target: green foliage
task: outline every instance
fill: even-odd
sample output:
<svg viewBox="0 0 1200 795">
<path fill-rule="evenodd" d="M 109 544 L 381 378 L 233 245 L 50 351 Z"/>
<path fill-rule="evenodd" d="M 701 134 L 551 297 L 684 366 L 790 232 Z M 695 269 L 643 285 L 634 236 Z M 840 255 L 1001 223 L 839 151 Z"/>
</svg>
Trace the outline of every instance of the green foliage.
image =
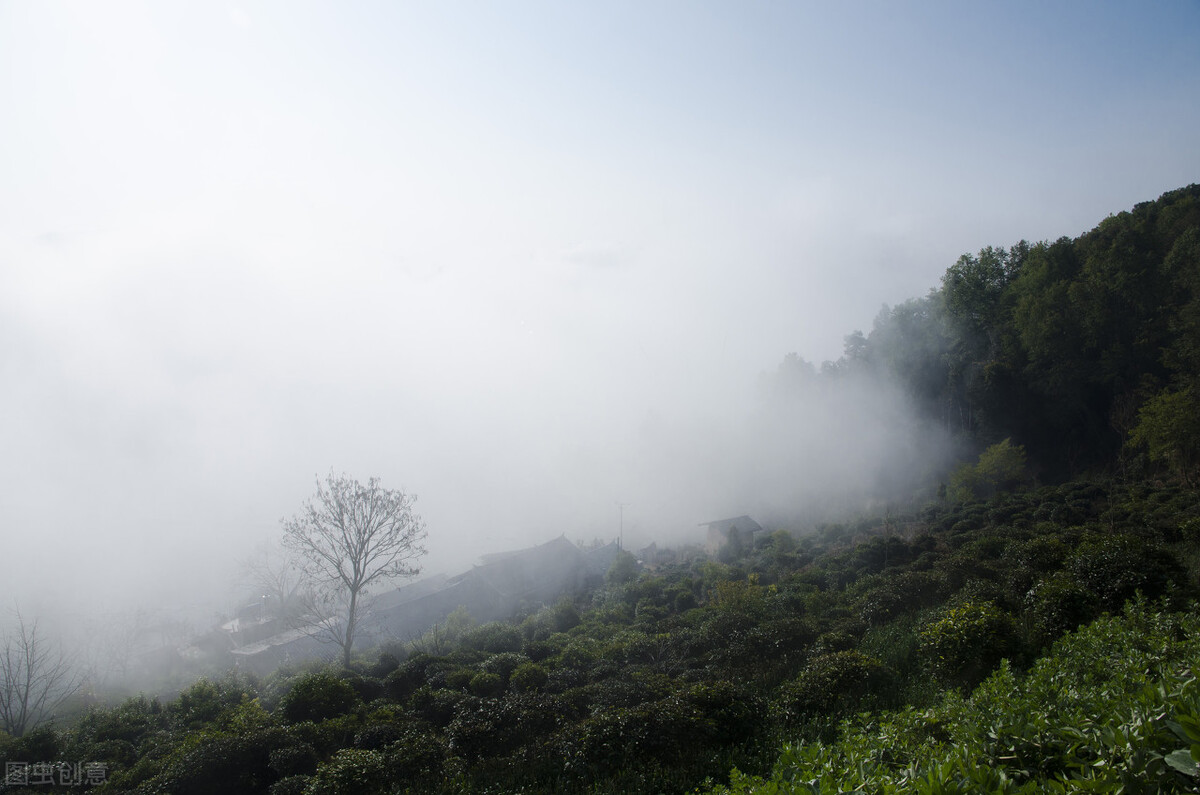
<svg viewBox="0 0 1200 795">
<path fill-rule="evenodd" d="M 97 744 L 113 741 L 118 741 L 134 746 L 140 743 L 150 733 L 166 729 L 168 725 L 168 712 L 163 709 L 157 699 L 149 699 L 142 695 L 130 699 L 111 709 L 93 708 L 80 718 L 74 729 L 75 740 L 80 743 Z"/>
<path fill-rule="evenodd" d="M 525 662 L 514 669 L 509 680 L 510 686 L 516 693 L 540 690 L 545 685 L 548 679 L 545 669 L 533 662 Z"/>
<path fill-rule="evenodd" d="M 310 795 L 371 795 L 391 792 L 391 775 L 386 754 L 382 751 L 346 748 L 337 752 L 333 758 L 319 766 L 317 773 L 309 783 L 306 792 Z"/>
<path fill-rule="evenodd" d="M 879 661 L 856 650 L 845 650 L 819 655 L 809 662 L 797 678 L 780 689 L 779 707 L 788 722 L 814 717 L 829 718 L 851 713 L 875 701 L 878 693 L 889 691 L 894 683 L 894 673 Z"/>
<path fill-rule="evenodd" d="M 719 743 L 740 743 L 764 730 L 762 699 L 750 687 L 726 681 L 696 683 L 687 690 L 685 697 L 690 704 L 697 708 L 706 720 L 711 722 L 714 740 Z"/>
<path fill-rule="evenodd" d="M 271 752 L 286 743 L 288 737 L 282 728 L 269 728 L 236 735 L 220 734 L 200 735 L 195 743 L 178 746 L 155 779 L 158 783 L 154 791 L 170 792 L 176 795 L 202 795 L 213 792 L 250 795 L 262 791 L 279 777 L 271 766 Z"/>
<path fill-rule="evenodd" d="M 850 372 L 880 374 L 901 385 L 925 419 L 968 443 L 1007 438 L 1026 449 L 1032 467 L 1041 477 L 1066 478 L 1109 469 L 1120 462 L 1121 446 L 1147 398 L 1169 385 L 1161 401 L 1149 403 L 1138 445 L 1157 436 L 1159 453 L 1166 460 L 1198 450 L 1193 416 L 1181 413 L 1185 400 L 1169 400 L 1200 381 L 1200 186 L 1193 184 L 1109 218 L 1081 237 L 1033 244 L 1022 241 L 1007 249 L 989 246 L 961 257 L 945 272 L 940 289 L 880 313 L 869 336 L 856 332 L 846 337 L 845 356 L 817 373 L 797 356 L 788 356 L 772 384 L 781 399 L 791 402 L 819 387 L 836 388 L 837 380 Z M 960 492 L 987 494 L 993 475 L 970 466 L 959 471 L 953 485 Z M 923 486 L 924 472 L 898 468 L 891 484 L 901 495 Z M 822 540 L 830 543 L 843 528 L 831 525 Z M 1175 435 L 1156 433 L 1156 428 L 1177 428 Z M 1192 459 L 1187 478 L 1196 477 L 1196 461 Z"/>
<path fill-rule="evenodd" d="M 767 589 L 759 585 L 759 578 L 757 574 L 751 574 L 746 580 L 722 579 L 715 583 L 709 598 L 710 603 L 719 609 L 755 616 L 761 615 L 766 607 Z"/>
<path fill-rule="evenodd" d="M 1067 572 L 1043 578 L 1026 595 L 1026 604 L 1038 645 L 1043 645 L 1067 632 L 1072 631 L 1094 618 L 1098 608 L 1095 596 Z"/>
<path fill-rule="evenodd" d="M 987 448 L 980 456 L 976 464 L 961 464 L 951 476 L 949 495 L 959 502 L 985 498 L 997 492 L 1009 490 L 1021 484 L 1026 478 L 1026 459 L 1024 447 L 1012 444 L 1009 438 Z"/>
<path fill-rule="evenodd" d="M 280 703 L 280 711 L 284 719 L 292 724 L 304 721 L 320 721 L 348 713 L 360 703 L 357 695 L 351 685 L 331 673 L 323 671 L 306 675 L 296 681 Z"/>
<path fill-rule="evenodd" d="M 1139 592 L 1151 598 L 1160 596 L 1177 576 L 1178 566 L 1161 545 L 1131 534 L 1116 534 L 1112 535 L 1090 534 L 1083 538 L 1066 565 L 1078 584 L 1096 597 L 1099 610 L 1117 610 L 1129 599 Z"/>
<path fill-rule="evenodd" d="M 636 578 L 638 569 L 637 561 L 634 555 L 626 550 L 619 550 L 605 575 L 605 582 L 611 585 L 619 585 L 629 583 Z"/>
<path fill-rule="evenodd" d="M 1152 461 L 1166 464 L 1186 483 L 1195 484 L 1200 473 L 1200 390 L 1194 384 L 1176 391 L 1164 390 L 1146 402 L 1138 411 L 1138 420 L 1129 437 L 1130 445 L 1144 448 Z"/>
<path fill-rule="evenodd" d="M 1200 707 L 1190 703 L 1198 621 L 1136 604 L 1120 620 L 1103 619 L 1064 639 L 1060 637 L 1141 593 L 1163 595 L 1175 608 L 1185 603 L 1200 566 L 1200 494 L 1177 485 L 1115 484 L 1099 480 L 993 495 L 987 502 L 935 503 L 908 515 L 856 518 L 843 537 L 805 536 L 791 553 L 788 539 L 768 540 L 733 567 L 710 561 L 672 565 L 538 612 L 521 623 L 474 627 L 468 643 L 380 663 L 370 674 L 288 669 L 273 677 L 262 698 L 279 700 L 273 715 L 261 707 L 253 682 L 228 678 L 198 682 L 166 708 L 144 698 L 85 714 L 75 726 L 47 734 L 51 754 L 111 762 L 112 791 L 371 791 L 392 792 L 688 791 L 728 776 L 734 790 L 908 792 L 1114 790 L 1149 792 L 1197 782 L 1190 747 L 1200 743 Z M 953 693 L 990 672 L 990 678 L 969 697 Z M 1160 684 L 1155 692 L 1137 690 L 1147 678 Z M 0 742 L 0 758 L 12 750 L 12 740 Z M 766 780 L 776 759 L 778 778 Z"/>
<path fill-rule="evenodd" d="M 304 795 L 311 779 L 311 776 L 304 774 L 291 775 L 277 781 L 271 785 L 268 791 L 268 795 Z"/>
<path fill-rule="evenodd" d="M 668 698 L 656 701 L 598 712 L 583 722 L 568 745 L 568 765 L 578 770 L 588 770 L 588 778 L 594 775 L 607 776 L 628 767 L 642 767 L 670 759 L 680 760 L 692 757 L 698 748 L 710 743 L 716 731 L 716 723 L 693 703 L 681 698 Z"/>
<path fill-rule="evenodd" d="M 47 761 L 59 759 L 63 745 L 63 739 L 51 724 L 43 724 L 27 731 L 19 737 L 12 737 L 6 734 L 0 740 L 0 761 Z"/>
<path fill-rule="evenodd" d="M 395 654 L 382 650 L 375 664 L 373 664 L 369 670 L 370 676 L 381 679 L 391 673 L 399 667 L 400 661 Z"/>
<path fill-rule="evenodd" d="M 479 666 L 482 671 L 498 675 L 503 683 L 507 684 L 514 670 L 529 660 L 524 654 L 511 652 L 496 654 L 483 661 Z"/>
<path fill-rule="evenodd" d="M 934 674 L 948 683 L 973 685 L 982 679 L 1003 658 L 1010 655 L 1016 649 L 1016 628 L 1012 617 L 992 603 L 967 601 L 940 610 L 919 632 L 920 654 Z"/>
<path fill-rule="evenodd" d="M 580 624 L 580 615 L 573 602 L 569 599 L 563 598 L 550 610 L 551 616 L 551 625 L 554 632 L 565 632 Z"/>
<path fill-rule="evenodd" d="M 1194 614 L 1162 614 L 1143 602 L 1130 608 L 1123 616 L 1102 619 L 1061 641 L 1023 677 L 1004 664 L 967 699 L 950 692 L 932 707 L 857 717 L 844 723 L 836 742 L 785 743 L 770 779 L 734 772 L 727 787 L 713 787 L 713 793 L 956 792 L 1038 793 L 1049 792 L 1192 792 L 1197 784 L 1200 741 L 1200 620 Z"/>
<path fill-rule="evenodd" d="M 199 679 L 190 687 L 182 692 L 171 705 L 168 712 L 175 721 L 184 726 L 194 728 L 212 722 L 229 710 L 239 706 L 253 699 L 253 687 L 247 682 L 234 675 L 230 675 L 215 681 L 204 678 Z"/>
<path fill-rule="evenodd" d="M 409 706 L 414 713 L 435 727 L 442 728 L 448 725 L 453 718 L 458 705 L 468 697 L 459 691 L 435 689 L 426 684 L 415 691 L 409 701 Z"/>
<path fill-rule="evenodd" d="M 298 775 L 310 775 L 315 772 L 318 762 L 314 747 L 308 743 L 302 742 L 284 746 L 271 751 L 268 758 L 270 768 L 282 777 Z"/>
<path fill-rule="evenodd" d="M 480 672 L 471 677 L 469 684 L 470 691 L 473 695 L 481 697 L 495 697 L 500 695 L 503 691 L 505 687 L 505 682 L 499 675 L 485 672 Z"/>
<path fill-rule="evenodd" d="M 461 638 L 461 644 L 468 648 L 496 654 L 506 652 L 519 652 L 522 647 L 524 640 L 518 628 L 510 623 L 497 621 L 488 623 L 467 631 Z"/>
<path fill-rule="evenodd" d="M 865 622 L 871 625 L 884 624 L 898 617 L 941 602 L 949 595 L 950 589 L 945 573 L 938 571 L 913 571 L 909 570 L 890 576 L 883 576 L 866 583 L 867 590 L 860 599 L 860 615 Z"/>
</svg>

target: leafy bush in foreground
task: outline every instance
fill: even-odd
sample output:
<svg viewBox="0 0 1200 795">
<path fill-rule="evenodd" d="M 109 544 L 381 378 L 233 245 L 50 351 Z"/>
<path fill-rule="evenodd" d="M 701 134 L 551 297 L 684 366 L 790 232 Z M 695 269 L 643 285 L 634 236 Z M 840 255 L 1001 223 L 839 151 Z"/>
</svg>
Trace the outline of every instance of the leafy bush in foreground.
<svg viewBox="0 0 1200 795">
<path fill-rule="evenodd" d="M 358 697 L 353 688 L 349 683 L 328 672 L 321 671 L 307 675 L 298 680 L 283 698 L 280 705 L 283 716 L 288 722 L 317 721 L 348 713 L 358 702 Z"/>
<path fill-rule="evenodd" d="M 1188 614 L 1163 614 L 1141 601 L 1117 617 L 1104 618 L 1063 639 L 1023 677 L 1004 664 L 966 699 L 951 691 L 934 707 L 863 716 L 844 722 L 838 741 L 785 744 L 770 780 L 734 772 L 729 786 L 713 788 L 711 793 L 940 793 L 1195 792 L 1200 778 L 1200 617 Z"/>
</svg>

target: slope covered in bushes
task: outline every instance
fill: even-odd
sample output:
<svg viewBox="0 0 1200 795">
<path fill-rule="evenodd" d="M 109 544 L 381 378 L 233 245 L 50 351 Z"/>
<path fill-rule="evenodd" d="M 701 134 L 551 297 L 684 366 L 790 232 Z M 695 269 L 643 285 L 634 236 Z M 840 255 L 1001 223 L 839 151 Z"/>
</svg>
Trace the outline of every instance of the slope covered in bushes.
<svg viewBox="0 0 1200 795">
<path fill-rule="evenodd" d="M 869 335 L 850 334 L 845 357 L 818 369 L 792 355 L 767 387 L 784 399 L 845 378 L 879 374 L 901 385 L 920 414 L 963 447 L 982 452 L 940 484 L 922 482 L 890 511 L 728 544 L 716 560 L 698 557 L 639 574 L 631 555 L 620 555 L 602 588 L 482 627 L 460 612 L 419 641 L 372 652 L 344 669 L 282 669 L 263 681 L 236 674 L 198 682 L 168 704 L 142 697 L 89 713 L 75 724 L 0 739 L 0 762 L 44 764 L 68 759 L 105 765 L 107 792 L 343 793 L 588 791 L 677 792 L 729 782 L 734 791 L 1111 791 L 1158 791 L 1195 785 L 1186 754 L 1196 742 L 1196 624 L 1186 613 L 1195 598 L 1200 555 L 1196 398 L 1200 374 L 1200 186 L 1189 186 L 1110 218 L 1078 239 L 981 250 L 948 268 L 939 290 L 881 313 Z"/>
<path fill-rule="evenodd" d="M 803 539 L 778 531 L 726 563 L 701 558 L 633 576 L 614 576 L 604 588 L 513 621 L 472 626 L 465 615 L 439 636 L 437 653 L 398 646 L 357 660 L 350 669 L 281 670 L 264 681 L 235 675 L 199 682 L 167 705 L 141 698 L 88 714 L 76 726 L 43 730 L 0 744 L 3 760 L 70 759 L 103 761 L 110 792 L 353 792 L 680 791 L 727 779 L 732 768 L 763 777 L 809 758 L 796 754 L 847 755 L 841 721 L 864 710 L 902 710 L 881 718 L 896 731 L 936 719 L 931 736 L 958 737 L 951 713 L 988 698 L 1007 703 L 1042 698 L 1039 656 L 1055 639 L 1143 594 L 1169 613 L 1191 599 L 1200 540 L 1200 497 L 1188 489 L 1081 482 L 963 503 L 944 502 L 914 513 L 825 526 Z M 1182 649 L 1190 649 L 1192 623 L 1143 616 L 1143 623 Z M 945 695 L 986 683 L 968 702 Z M 950 764 L 950 757 L 912 757 L 922 764 Z"/>
<path fill-rule="evenodd" d="M 1167 613 L 1141 599 L 1118 616 L 1102 618 L 1060 640 L 1025 674 L 1004 663 L 966 698 L 952 690 L 931 706 L 848 718 L 836 740 L 786 743 L 770 778 L 762 778 L 734 772 L 729 786 L 713 788 L 712 793 L 734 794 L 875 792 L 898 793 L 1195 792 L 1200 778 L 1200 622 L 1193 613 Z"/>
</svg>

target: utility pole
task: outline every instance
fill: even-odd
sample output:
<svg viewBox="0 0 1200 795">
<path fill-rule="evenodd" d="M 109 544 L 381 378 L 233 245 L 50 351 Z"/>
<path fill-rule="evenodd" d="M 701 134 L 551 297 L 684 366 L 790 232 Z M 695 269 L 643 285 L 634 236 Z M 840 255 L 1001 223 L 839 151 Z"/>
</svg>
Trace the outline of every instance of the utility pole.
<svg viewBox="0 0 1200 795">
<path fill-rule="evenodd" d="M 618 548 L 623 550 L 623 516 L 624 508 L 630 504 L 614 501 L 619 509 L 619 529 Z"/>
</svg>

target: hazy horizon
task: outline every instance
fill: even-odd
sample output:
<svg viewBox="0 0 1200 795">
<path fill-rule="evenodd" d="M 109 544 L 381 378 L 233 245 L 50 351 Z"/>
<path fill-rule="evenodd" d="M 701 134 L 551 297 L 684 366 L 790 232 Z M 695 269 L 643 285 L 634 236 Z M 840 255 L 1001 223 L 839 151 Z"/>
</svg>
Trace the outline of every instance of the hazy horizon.
<svg viewBox="0 0 1200 795">
<path fill-rule="evenodd" d="M 1082 234 L 1107 216 L 1199 179 L 1200 8 L 1193 4 L 801 4 L 585 4 L 0 2 L 0 356 L 0 436 L 5 567 L 0 603 L 24 607 L 218 601 L 231 591 L 239 563 L 272 539 L 330 469 L 414 493 L 429 529 L 427 572 L 462 570 L 481 553 L 529 546 L 565 534 L 569 539 L 616 538 L 622 503 L 627 535 L 675 540 L 700 522 L 750 512 L 783 516 L 829 495 L 862 493 L 880 459 L 937 457 L 940 446 L 889 391 L 875 385 L 777 426 L 759 384 L 792 351 L 815 363 L 839 358 L 844 335 L 869 328 L 880 307 L 925 294 L 964 251 Z"/>
</svg>

